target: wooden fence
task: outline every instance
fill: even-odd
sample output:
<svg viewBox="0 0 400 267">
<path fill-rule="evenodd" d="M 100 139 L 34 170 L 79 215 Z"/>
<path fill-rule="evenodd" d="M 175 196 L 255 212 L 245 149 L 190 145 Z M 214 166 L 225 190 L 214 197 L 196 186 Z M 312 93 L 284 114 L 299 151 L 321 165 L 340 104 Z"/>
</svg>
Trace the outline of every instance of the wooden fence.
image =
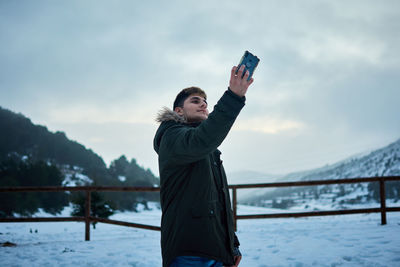
<svg viewBox="0 0 400 267">
<path fill-rule="evenodd" d="M 242 219 L 280 218 L 301 217 L 320 216 L 354 214 L 365 213 L 381 213 L 381 224 L 383 225 L 387 223 L 386 213 L 391 212 L 400 211 L 400 207 L 386 207 L 386 203 L 385 182 L 390 181 L 400 181 L 400 176 L 389 176 L 385 177 L 355 178 L 344 179 L 324 180 L 298 181 L 296 182 L 283 182 L 259 184 L 248 184 L 232 185 L 228 186 L 233 190 L 232 194 L 233 202 L 232 200 L 234 219 L 234 224 L 235 232 L 237 229 L 237 220 Z M 263 214 L 241 215 L 237 215 L 237 190 L 240 189 L 263 188 L 288 187 L 307 186 L 342 184 L 367 183 L 371 183 L 372 182 L 379 182 L 380 192 L 380 207 L 373 208 L 355 209 L 324 211 L 301 212 L 289 213 Z"/>
<path fill-rule="evenodd" d="M 385 182 L 392 181 L 400 181 L 400 176 L 391 176 L 389 177 L 353 178 L 347 179 L 325 180 L 302 181 L 294 182 L 264 183 L 265 184 L 246 184 L 228 185 L 232 192 L 232 206 L 234 217 L 234 222 L 235 232 L 237 229 L 237 220 L 244 219 L 286 218 L 295 217 L 323 216 L 332 215 L 358 214 L 363 213 L 381 213 L 381 225 L 387 224 L 386 213 L 400 211 L 400 207 L 386 207 Z M 380 207 L 372 208 L 323 211 L 302 212 L 290 213 L 261 214 L 241 215 L 237 215 L 237 189 L 267 188 L 284 187 L 307 186 L 343 184 L 366 183 L 379 182 L 380 188 Z M 160 231 L 160 227 L 156 226 L 127 222 L 94 217 L 90 215 L 91 206 L 91 192 L 103 192 L 107 191 L 120 192 L 156 192 L 161 189 L 158 187 L 123 187 L 101 186 L 56 187 L 52 186 L 44 187 L 0 187 L 0 193 L 5 192 L 39 192 L 82 191 L 86 192 L 85 216 L 81 217 L 52 217 L 6 218 L 0 218 L 0 222 L 53 222 L 80 221 L 85 222 L 85 240 L 90 241 L 90 222 L 99 222 L 118 225 Z"/>
<path fill-rule="evenodd" d="M 18 218 L 10 217 L 12 218 L 0 218 L 0 222 L 52 222 L 70 222 L 74 221 L 81 222 L 85 222 L 85 240 L 90 241 L 90 223 L 95 222 L 100 222 L 110 224 L 153 230 L 159 231 L 162 229 L 158 226 L 155 226 L 135 223 L 122 221 L 113 220 L 91 216 L 90 214 L 91 206 L 91 192 L 107 192 L 105 191 L 114 192 L 156 192 L 161 189 L 158 187 L 126 187 L 104 186 L 85 186 L 67 187 L 46 186 L 42 187 L 0 187 L 0 193 L 3 192 L 56 192 L 67 191 L 71 192 L 82 191 L 86 192 L 85 209 L 85 216 L 81 217 L 40 217 Z"/>
</svg>

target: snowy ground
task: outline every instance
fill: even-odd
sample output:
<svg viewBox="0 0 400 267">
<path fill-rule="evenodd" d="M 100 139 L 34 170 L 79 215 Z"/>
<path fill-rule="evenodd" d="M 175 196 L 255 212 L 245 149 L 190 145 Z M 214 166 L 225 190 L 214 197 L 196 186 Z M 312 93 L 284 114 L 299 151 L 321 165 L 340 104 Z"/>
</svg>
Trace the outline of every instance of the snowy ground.
<svg viewBox="0 0 400 267">
<path fill-rule="evenodd" d="M 270 219 L 242 220 L 238 221 L 238 236 L 241 242 L 241 250 L 244 257 L 240 266 L 266 266 L 400 266 L 400 213 L 387 213 L 388 225 L 380 226 L 380 214 L 317 217 L 290 219 Z M 16 243 L 17 247 L 0 247 L 0 266 L 135 266 L 146 267 L 161 266 L 160 245 L 159 247 L 160 232 L 99 223 L 95 230 L 91 230 L 91 242 L 84 241 L 84 223 L 72 222 L 60 222 L 56 223 L 0 223 L 0 243 L 9 242 Z M 160 217 L 160 211 L 153 206 L 153 210 L 136 213 L 126 213 L 114 215 L 112 219 L 159 225 Z M 243 206 L 239 206 L 239 214 L 270 213 L 271 209 Z M 65 216 L 70 215 L 66 212 Z"/>
</svg>

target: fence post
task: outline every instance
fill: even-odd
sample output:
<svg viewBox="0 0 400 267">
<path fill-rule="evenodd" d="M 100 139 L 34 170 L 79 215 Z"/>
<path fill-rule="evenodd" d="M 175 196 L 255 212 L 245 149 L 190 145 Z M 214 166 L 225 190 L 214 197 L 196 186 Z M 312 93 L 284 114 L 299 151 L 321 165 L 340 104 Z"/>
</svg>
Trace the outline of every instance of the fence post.
<svg viewBox="0 0 400 267">
<path fill-rule="evenodd" d="M 234 230 L 236 233 L 237 229 L 237 188 L 235 187 L 232 188 L 233 202 L 233 208 Z"/>
<path fill-rule="evenodd" d="M 380 185 L 380 195 L 381 213 L 381 223 L 382 225 L 386 225 L 387 224 L 386 215 L 386 202 L 385 185 L 385 178 L 383 177 L 381 177 L 379 181 Z"/>
<path fill-rule="evenodd" d="M 86 190 L 86 195 L 85 212 L 85 241 L 90 241 L 90 220 L 91 202 L 91 192 L 90 190 Z"/>
</svg>

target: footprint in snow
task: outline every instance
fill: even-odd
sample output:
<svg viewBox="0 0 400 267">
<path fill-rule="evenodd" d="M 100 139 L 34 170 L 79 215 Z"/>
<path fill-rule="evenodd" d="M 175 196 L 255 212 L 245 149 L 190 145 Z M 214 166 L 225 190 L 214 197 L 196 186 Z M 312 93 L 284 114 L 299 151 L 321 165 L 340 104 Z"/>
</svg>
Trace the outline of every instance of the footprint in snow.
<svg viewBox="0 0 400 267">
<path fill-rule="evenodd" d="M 352 259 L 352 257 L 350 256 L 343 256 L 342 258 L 346 261 L 351 261 Z"/>
<path fill-rule="evenodd" d="M 63 253 L 72 252 L 76 252 L 72 249 L 66 248 L 61 252 Z"/>
</svg>

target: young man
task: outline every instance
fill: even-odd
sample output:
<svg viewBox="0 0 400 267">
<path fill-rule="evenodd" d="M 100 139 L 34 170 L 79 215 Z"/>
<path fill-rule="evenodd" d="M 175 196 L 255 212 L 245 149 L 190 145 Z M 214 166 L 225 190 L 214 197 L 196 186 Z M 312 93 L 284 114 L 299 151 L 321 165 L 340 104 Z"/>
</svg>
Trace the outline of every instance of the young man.
<svg viewBox="0 0 400 267">
<path fill-rule="evenodd" d="M 249 71 L 242 77 L 244 65 L 236 73 L 237 67 L 232 68 L 230 81 L 228 89 L 215 106 L 213 111 L 209 115 L 204 91 L 196 87 L 186 88 L 179 93 L 174 102 L 173 111 L 166 108 L 158 115 L 157 121 L 161 123 L 154 138 L 154 149 L 158 154 L 161 189 L 160 193 L 162 213 L 161 228 L 161 244 L 163 263 L 163 267 L 195 266 L 200 267 L 238 266 L 241 259 L 238 240 L 233 230 L 233 218 L 226 176 L 220 158 L 221 152 L 217 149 L 226 137 L 240 111 L 245 103 L 245 95 L 253 79 L 248 80 Z"/>
</svg>

